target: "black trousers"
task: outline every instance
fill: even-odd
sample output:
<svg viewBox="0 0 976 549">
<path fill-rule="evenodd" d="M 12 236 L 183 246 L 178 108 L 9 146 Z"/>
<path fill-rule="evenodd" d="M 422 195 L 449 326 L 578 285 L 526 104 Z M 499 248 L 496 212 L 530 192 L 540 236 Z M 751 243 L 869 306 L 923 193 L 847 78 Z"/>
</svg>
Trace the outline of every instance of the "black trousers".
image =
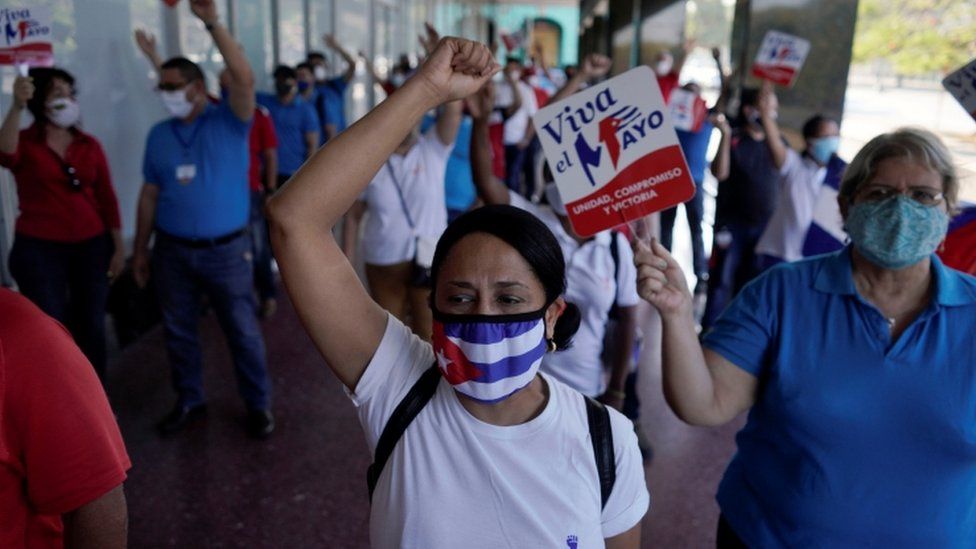
<svg viewBox="0 0 976 549">
<path fill-rule="evenodd" d="M 107 272 L 114 246 L 110 236 L 107 233 L 78 243 L 67 243 L 34 238 L 18 234 L 15 238 L 9 261 L 10 269 L 21 293 L 33 302 L 43 311 L 67 327 L 78 345 L 104 383 L 106 366 L 105 318 L 109 283 Z"/>
</svg>

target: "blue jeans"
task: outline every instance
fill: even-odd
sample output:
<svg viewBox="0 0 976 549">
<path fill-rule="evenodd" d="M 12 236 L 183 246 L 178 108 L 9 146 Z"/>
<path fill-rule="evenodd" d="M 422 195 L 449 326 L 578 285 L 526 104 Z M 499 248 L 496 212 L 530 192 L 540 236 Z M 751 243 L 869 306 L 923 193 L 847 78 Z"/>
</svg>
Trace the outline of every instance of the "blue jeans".
<svg viewBox="0 0 976 549">
<path fill-rule="evenodd" d="M 521 181 L 523 173 L 523 167 L 527 158 L 528 148 L 523 149 L 516 145 L 505 145 L 506 176 L 505 181 L 507 187 L 516 193 L 521 195 Z"/>
<path fill-rule="evenodd" d="M 708 295 L 702 322 L 703 330 L 711 326 L 742 287 L 760 273 L 758 257 L 755 253 L 755 248 L 764 229 L 764 225 L 749 225 L 732 223 L 716 229 L 708 287 Z"/>
<path fill-rule="evenodd" d="M 249 409 L 266 409 L 270 408 L 271 386 L 266 366 L 265 348 L 256 313 L 256 305 L 253 293 L 253 270 L 251 258 L 251 238 L 245 233 L 226 243 L 208 248 L 192 248 L 158 233 L 152 259 L 154 278 L 164 324 L 167 350 L 172 369 L 172 380 L 181 405 L 189 407 L 201 404 L 205 401 L 202 379 L 202 361 L 198 330 L 201 295 L 207 294 L 232 352 L 239 392 Z"/>
<path fill-rule="evenodd" d="M 702 227 L 703 211 L 703 190 L 701 182 L 696 182 L 696 191 L 694 197 L 684 203 L 685 211 L 690 230 L 693 256 L 693 266 L 696 277 L 700 280 L 706 278 L 708 271 L 708 264 L 705 256 Z M 672 234 L 677 212 L 677 207 L 661 211 L 661 242 L 670 252 L 672 245 Z"/>
<path fill-rule="evenodd" d="M 107 233 L 81 242 L 67 243 L 34 238 L 17 234 L 15 238 L 9 261 L 10 269 L 21 293 L 47 314 L 67 327 L 78 345 L 104 383 L 107 359 L 105 336 L 106 304 L 109 287 L 107 272 L 114 248 L 110 237 Z"/>
<path fill-rule="evenodd" d="M 260 191 L 252 191 L 249 224 L 252 247 L 255 286 L 259 297 L 262 301 L 275 297 L 277 292 L 272 269 L 272 252 L 267 224 L 263 211 L 264 203 L 264 193 Z"/>
</svg>

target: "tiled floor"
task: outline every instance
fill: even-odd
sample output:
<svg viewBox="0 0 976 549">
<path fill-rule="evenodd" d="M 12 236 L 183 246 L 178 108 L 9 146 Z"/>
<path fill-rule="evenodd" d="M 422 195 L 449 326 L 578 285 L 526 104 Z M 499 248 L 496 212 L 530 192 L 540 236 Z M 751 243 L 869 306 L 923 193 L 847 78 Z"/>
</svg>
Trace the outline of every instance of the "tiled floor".
<svg viewBox="0 0 976 549">
<path fill-rule="evenodd" d="M 121 353 L 112 368 L 110 393 L 134 465 L 126 486 L 130 517 L 130 546 L 135 547 L 307 547 L 352 548 L 368 546 L 365 471 L 370 459 L 352 406 L 322 362 L 287 302 L 264 327 L 273 379 L 278 430 L 267 442 L 248 440 L 242 425 L 243 407 L 236 395 L 231 364 L 222 336 L 212 316 L 200 321 L 205 342 L 205 379 L 210 399 L 208 418 L 169 440 L 158 437 L 152 426 L 173 404 L 161 331 L 157 329 Z M 654 460 L 647 468 L 653 506 L 644 521 L 644 547 L 713 547 L 717 510 L 712 496 L 732 449 L 736 425 L 714 430 L 688 427 L 672 416 L 661 396 L 658 377 L 649 363 L 643 385 L 645 396 L 643 425 L 654 447 Z"/>
</svg>

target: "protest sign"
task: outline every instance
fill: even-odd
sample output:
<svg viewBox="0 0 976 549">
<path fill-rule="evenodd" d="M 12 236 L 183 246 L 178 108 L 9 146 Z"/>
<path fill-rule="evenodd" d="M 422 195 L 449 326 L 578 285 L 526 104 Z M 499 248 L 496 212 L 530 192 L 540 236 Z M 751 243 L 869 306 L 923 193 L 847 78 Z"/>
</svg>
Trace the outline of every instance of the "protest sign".
<svg viewBox="0 0 976 549">
<path fill-rule="evenodd" d="M 947 76 L 942 82 L 944 88 L 951 93 L 954 97 L 972 117 L 976 120 L 976 58 L 974 60 Z"/>
<path fill-rule="evenodd" d="M 700 131 L 704 122 L 707 117 L 707 107 L 704 101 L 696 94 L 679 88 L 672 91 L 668 104 L 670 108 L 672 120 L 675 129 L 693 133 Z"/>
<path fill-rule="evenodd" d="M 694 195 L 695 189 L 660 90 L 651 69 L 643 65 L 542 109 L 532 118 L 574 230 L 581 236 L 586 237 L 686 201 Z"/>
<path fill-rule="evenodd" d="M 3 37 L 0 41 L 0 65 L 16 65 L 49 66 L 53 65 L 52 31 L 52 19 L 50 7 L 12 7 L 10 8 L 0 8 L 0 27 Z"/>
<path fill-rule="evenodd" d="M 805 61 L 810 49 L 810 42 L 805 39 L 776 31 L 770 30 L 765 35 L 752 68 L 752 75 L 762 79 L 769 80 L 776 84 L 787 87 L 791 87 L 795 81 Z"/>
</svg>

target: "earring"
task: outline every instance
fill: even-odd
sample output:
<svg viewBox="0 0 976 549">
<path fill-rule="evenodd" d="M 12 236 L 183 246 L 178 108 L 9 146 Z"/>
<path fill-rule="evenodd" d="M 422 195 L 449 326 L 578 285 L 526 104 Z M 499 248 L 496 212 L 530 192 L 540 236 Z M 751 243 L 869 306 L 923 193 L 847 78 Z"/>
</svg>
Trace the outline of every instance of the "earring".
<svg viewBox="0 0 976 549">
<path fill-rule="evenodd" d="M 547 341 L 548 352 L 556 352 L 557 348 L 557 345 L 553 338 L 548 338 Z"/>
</svg>

